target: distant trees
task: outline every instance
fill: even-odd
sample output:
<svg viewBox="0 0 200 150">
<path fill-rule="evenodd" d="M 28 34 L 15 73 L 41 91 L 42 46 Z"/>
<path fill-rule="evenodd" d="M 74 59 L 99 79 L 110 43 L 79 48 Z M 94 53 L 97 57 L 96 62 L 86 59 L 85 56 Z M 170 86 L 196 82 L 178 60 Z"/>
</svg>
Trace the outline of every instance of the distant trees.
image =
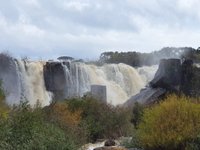
<svg viewBox="0 0 200 150">
<path fill-rule="evenodd" d="M 150 65 L 154 65 L 159 63 L 160 59 L 167 58 L 183 58 L 192 59 L 196 62 L 200 62 L 200 51 L 198 48 L 197 50 L 189 47 L 173 48 L 175 47 L 165 47 L 159 51 L 155 51 L 151 53 L 146 53 L 134 52 L 106 52 L 102 53 L 99 60 L 100 62 L 109 63 L 123 63 L 136 67 L 145 65 L 149 66 Z"/>
<path fill-rule="evenodd" d="M 74 58 L 69 56 L 63 56 L 56 58 L 59 60 L 65 60 L 63 61 L 70 60 L 70 61 L 74 60 Z"/>
</svg>

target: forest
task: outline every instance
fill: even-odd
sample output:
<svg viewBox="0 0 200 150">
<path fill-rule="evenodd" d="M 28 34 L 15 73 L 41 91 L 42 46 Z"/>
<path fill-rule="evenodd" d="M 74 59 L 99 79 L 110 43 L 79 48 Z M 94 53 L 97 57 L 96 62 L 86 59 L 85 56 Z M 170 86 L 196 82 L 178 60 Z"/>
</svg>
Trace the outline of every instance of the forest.
<svg viewBox="0 0 200 150">
<path fill-rule="evenodd" d="M 154 64 L 159 64 L 160 59 L 175 58 L 188 59 L 192 59 L 195 63 L 199 63 L 200 61 L 200 48 L 195 49 L 190 47 L 182 47 L 178 48 L 172 47 L 165 47 L 158 51 L 150 52 L 152 53 L 142 53 L 134 51 L 126 52 L 106 52 L 102 53 L 99 59 L 99 62 L 104 63 L 124 63 L 130 65 L 134 67 L 147 66 L 156 65 Z"/>
</svg>

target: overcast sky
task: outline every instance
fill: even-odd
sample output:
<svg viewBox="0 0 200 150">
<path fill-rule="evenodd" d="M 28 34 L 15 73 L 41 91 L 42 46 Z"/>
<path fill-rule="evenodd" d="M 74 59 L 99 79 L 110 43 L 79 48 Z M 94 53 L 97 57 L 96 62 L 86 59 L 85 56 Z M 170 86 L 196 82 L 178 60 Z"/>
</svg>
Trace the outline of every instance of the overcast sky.
<svg viewBox="0 0 200 150">
<path fill-rule="evenodd" d="M 1 51 L 8 51 L 15 56 L 27 56 L 33 58 L 55 58 L 61 55 L 69 55 L 78 58 L 88 58 L 90 59 L 97 58 L 101 52 L 113 50 L 124 51 L 132 51 L 149 52 L 154 50 L 158 50 L 166 46 L 190 46 L 196 48 L 200 46 L 200 0 L 0 0 L 0 47 Z"/>
</svg>

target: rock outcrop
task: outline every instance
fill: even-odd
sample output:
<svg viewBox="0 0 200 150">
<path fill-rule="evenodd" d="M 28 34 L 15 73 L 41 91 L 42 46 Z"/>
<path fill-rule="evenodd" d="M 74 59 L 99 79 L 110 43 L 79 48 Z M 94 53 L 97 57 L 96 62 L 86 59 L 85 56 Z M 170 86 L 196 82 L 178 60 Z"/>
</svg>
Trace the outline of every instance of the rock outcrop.
<svg viewBox="0 0 200 150">
<path fill-rule="evenodd" d="M 180 87 L 181 75 L 181 61 L 178 59 L 164 59 L 160 61 L 159 68 L 156 73 L 154 78 L 150 83 L 150 87 L 155 88 L 161 88 L 172 91 L 178 91 Z"/>
<path fill-rule="evenodd" d="M 166 89 L 160 88 L 156 88 L 148 87 L 146 88 L 141 90 L 140 93 L 136 94 L 136 95 L 131 97 L 124 105 L 126 107 L 132 107 L 136 101 L 137 102 L 138 102 L 142 104 L 149 104 L 154 102 L 160 98 L 162 98 L 165 94 L 167 91 Z"/>
<path fill-rule="evenodd" d="M 102 147 L 98 148 L 93 149 L 95 150 L 128 150 L 128 149 L 121 147 Z"/>
<path fill-rule="evenodd" d="M 200 68 L 199 68 L 194 65 L 192 60 L 184 60 L 182 63 L 180 59 L 164 59 L 160 61 L 159 68 L 156 73 L 154 78 L 145 89 L 143 89 L 136 95 L 132 97 L 124 104 L 126 107 L 133 106 L 135 102 L 138 102 L 142 104 L 148 104 L 153 103 L 164 97 L 166 93 L 182 93 L 189 96 L 200 96 L 200 91 L 199 93 L 200 85 Z"/>
<path fill-rule="evenodd" d="M 44 73 L 45 85 L 47 90 L 52 92 L 54 95 L 54 99 L 61 100 L 65 98 L 65 94 L 66 82 L 65 72 L 64 70 L 61 62 L 47 62 L 45 66 L 44 67 Z"/>
<path fill-rule="evenodd" d="M 0 54 L 0 81 L 2 85 L 2 87 L 6 95 L 7 102 L 10 104 L 15 104 L 15 102 L 20 100 L 22 96 L 21 93 L 20 75 L 18 73 L 17 61 L 13 58 L 10 56 L 6 54 Z"/>
<path fill-rule="evenodd" d="M 104 142 L 106 143 L 103 145 L 108 146 L 115 146 L 116 144 L 117 143 L 113 140 L 110 139 Z"/>
</svg>

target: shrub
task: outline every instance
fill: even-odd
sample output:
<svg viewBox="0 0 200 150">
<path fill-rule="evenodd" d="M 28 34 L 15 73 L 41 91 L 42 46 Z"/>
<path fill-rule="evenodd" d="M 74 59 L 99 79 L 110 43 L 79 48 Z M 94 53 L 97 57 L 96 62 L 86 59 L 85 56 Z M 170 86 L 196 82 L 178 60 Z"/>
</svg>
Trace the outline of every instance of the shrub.
<svg viewBox="0 0 200 150">
<path fill-rule="evenodd" d="M 81 117 L 81 112 L 82 114 L 81 110 L 77 110 L 73 112 L 70 110 L 69 109 L 67 104 L 66 103 L 62 103 L 60 102 L 58 103 L 54 103 L 49 106 L 47 112 L 46 110 L 47 116 L 48 117 L 50 118 L 48 119 L 54 122 L 56 122 L 61 126 L 65 128 L 65 127 L 69 128 L 67 127 L 72 127 L 76 126 L 80 123 Z"/>
<path fill-rule="evenodd" d="M 71 111 L 69 108 L 68 104 L 63 102 L 55 102 L 57 103 L 53 103 L 49 106 L 48 106 L 44 109 L 45 111 L 45 116 L 46 120 L 52 124 L 56 124 L 55 125 L 60 127 L 66 134 L 71 136 L 72 139 L 74 139 L 75 143 L 80 146 L 86 142 L 87 140 L 87 136 L 86 129 L 84 126 L 80 126 L 82 110 L 78 109 L 75 111 Z"/>
<path fill-rule="evenodd" d="M 6 103 L 5 101 L 6 97 L 2 87 L 2 81 L 0 81 L 0 118 L 6 118 L 8 114 L 9 110 L 9 108 Z"/>
<path fill-rule="evenodd" d="M 140 104 L 137 102 L 136 102 L 133 107 L 133 112 L 132 110 L 133 114 L 133 117 L 131 121 L 134 125 L 137 130 L 137 128 L 138 126 L 141 121 L 142 115 L 143 117 L 144 106 Z"/>
<path fill-rule="evenodd" d="M 68 106 L 71 111 L 81 110 L 82 112 L 82 117 L 80 125 L 85 127 L 87 131 L 88 135 L 88 140 L 93 142 L 97 140 L 97 139 L 106 138 L 116 138 L 121 136 L 125 136 L 131 134 L 132 126 L 131 121 L 130 123 L 131 118 L 131 114 L 129 111 L 119 107 L 114 107 L 110 105 L 106 104 L 91 97 L 85 97 L 81 99 L 74 99 L 67 101 Z"/>
<path fill-rule="evenodd" d="M 200 104 L 196 104 L 191 102 L 189 98 L 183 96 L 179 97 L 174 95 L 172 95 L 168 97 L 167 96 L 166 100 L 155 106 L 144 111 L 144 115 L 142 121 L 139 126 L 138 135 L 140 141 L 142 145 L 147 149 L 168 149 L 172 150 L 179 149 L 185 149 L 187 142 L 191 141 L 196 138 L 200 131 Z"/>
<path fill-rule="evenodd" d="M 10 112 L 8 118 L 3 119 L 3 117 L 0 121 L 0 149 L 5 150 L 9 149 L 10 150 L 50 150 L 58 149 L 73 150 L 77 150 L 79 146 L 76 142 L 79 142 L 74 139 L 73 139 L 71 135 L 67 134 L 60 128 L 54 124 L 51 123 L 46 121 L 44 117 L 44 113 L 42 109 L 40 108 L 36 108 L 34 109 L 29 106 L 27 102 L 21 102 L 20 106 L 15 106 Z"/>
</svg>

